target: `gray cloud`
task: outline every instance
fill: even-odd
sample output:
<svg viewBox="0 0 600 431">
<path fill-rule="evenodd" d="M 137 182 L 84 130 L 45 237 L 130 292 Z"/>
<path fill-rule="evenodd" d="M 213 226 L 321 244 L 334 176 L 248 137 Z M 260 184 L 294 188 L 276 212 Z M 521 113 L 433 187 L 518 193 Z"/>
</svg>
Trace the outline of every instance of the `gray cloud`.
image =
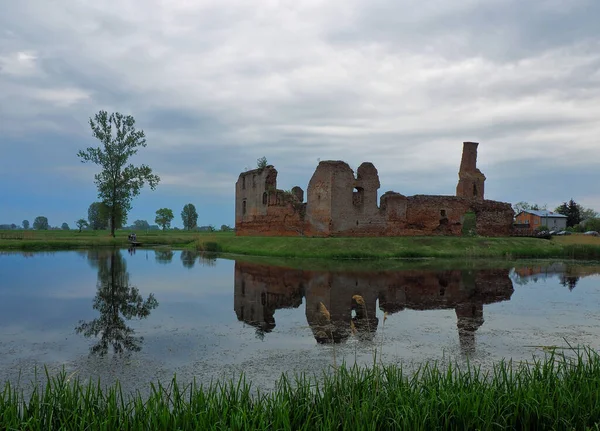
<svg viewBox="0 0 600 431">
<path fill-rule="evenodd" d="M 80 2 L 10 2 L 0 20 L 0 148 L 13 159 L 23 152 L 33 153 L 29 161 L 79 181 L 90 172 L 68 169 L 78 148 L 94 145 L 86 120 L 101 108 L 133 114 L 148 138 L 148 147 L 139 156 L 163 176 L 166 195 L 182 188 L 200 199 L 220 194 L 230 195 L 238 173 L 264 155 L 278 168 L 283 185 L 305 187 L 318 159 L 344 159 L 356 168 L 364 159 L 375 162 L 385 188 L 399 191 L 453 193 L 462 140 L 479 140 L 481 169 L 517 179 L 523 175 L 520 163 L 526 159 L 530 172 L 543 172 L 547 168 L 591 170 L 600 156 L 598 117 L 600 113 L 600 31 L 594 19 L 600 15 L 600 4 L 592 0 L 518 2 L 514 0 L 434 0 L 429 2 L 340 0 L 300 2 L 291 1 L 250 3 L 240 0 L 190 2 L 179 0 Z M 491 190 L 511 201 L 512 186 L 506 181 Z M 52 136 L 53 150 L 40 151 L 45 136 Z M 544 189 L 534 185 L 531 200 Z M 578 177 L 567 176 L 573 190 Z"/>
</svg>

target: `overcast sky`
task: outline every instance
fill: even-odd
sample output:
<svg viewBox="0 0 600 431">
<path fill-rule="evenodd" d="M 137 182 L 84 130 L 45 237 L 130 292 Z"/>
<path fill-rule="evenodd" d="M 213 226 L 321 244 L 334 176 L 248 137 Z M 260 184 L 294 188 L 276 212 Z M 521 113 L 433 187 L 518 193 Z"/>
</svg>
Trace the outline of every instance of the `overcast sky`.
<svg viewBox="0 0 600 431">
<path fill-rule="evenodd" d="M 346 160 L 354 170 L 363 161 L 372 161 L 380 172 L 381 194 L 389 189 L 405 194 L 454 194 L 463 141 L 480 141 L 478 165 L 486 176 L 486 198 L 508 202 L 529 201 L 554 207 L 569 198 L 600 211 L 599 173 L 600 147 L 600 0 L 426 0 L 100 0 L 0 0 L 0 223 L 17 223 L 44 214 L 55 227 L 87 216 L 87 207 L 98 198 L 93 179 L 97 166 L 79 163 L 77 150 L 96 145 L 87 122 L 100 109 L 134 115 L 138 129 L 145 130 L 148 146 L 140 150 L 134 162 L 148 164 L 162 180 L 154 193 L 146 187 L 134 201 L 128 222 L 143 218 L 153 223 L 157 208 L 172 207 L 179 227 L 181 209 L 187 202 L 196 205 L 200 225 L 234 224 L 234 185 L 241 170 L 255 167 L 257 158 L 264 156 L 279 170 L 278 188 L 306 187 L 319 160 Z"/>
</svg>

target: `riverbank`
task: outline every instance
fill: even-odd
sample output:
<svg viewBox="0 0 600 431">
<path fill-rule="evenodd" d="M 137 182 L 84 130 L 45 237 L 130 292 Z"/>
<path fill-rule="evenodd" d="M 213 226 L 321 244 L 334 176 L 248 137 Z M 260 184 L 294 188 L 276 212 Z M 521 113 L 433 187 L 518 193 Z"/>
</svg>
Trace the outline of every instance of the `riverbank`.
<svg viewBox="0 0 600 431">
<path fill-rule="evenodd" d="M 461 370 L 455 367 L 441 368 L 433 364 L 423 364 L 415 374 L 409 376 L 398 366 L 375 366 L 371 368 L 339 368 L 329 371 L 321 378 L 301 376 L 294 379 L 283 375 L 272 393 L 258 394 L 243 379 L 202 387 L 195 384 L 180 388 L 176 381 L 154 385 L 148 398 L 123 393 L 118 384 L 104 389 L 99 382 L 83 382 L 64 373 L 48 379 L 48 383 L 27 399 L 7 383 L 0 393 L 0 424 L 3 429 L 250 429 L 415 429 L 597 429 L 600 422 L 600 394 L 597 389 L 600 379 L 600 358 L 596 352 L 586 348 L 570 358 L 552 350 L 544 359 L 518 365 L 503 361 L 496 364 L 488 375 L 471 366 Z"/>
<path fill-rule="evenodd" d="M 291 237 L 253 237 L 215 236 L 207 235 L 198 239 L 195 246 L 198 251 L 208 251 L 242 255 L 289 258 L 348 259 L 432 258 L 443 259 L 520 259 L 527 258 L 538 259 L 542 258 L 579 259 L 596 260 L 600 259 L 600 238 L 590 237 L 582 235 L 573 235 L 566 239 L 559 237 L 551 240 L 517 237 L 490 238 L 482 237 L 377 237 L 355 238 L 313 238 Z"/>
<path fill-rule="evenodd" d="M 137 233 L 138 241 L 145 247 L 168 246 L 175 249 L 189 249 L 238 255 L 290 258 L 344 259 L 436 258 L 441 259 L 509 259 L 544 258 L 600 260 L 600 238 L 582 235 L 555 237 L 551 240 L 517 237 L 488 238 L 484 237 L 387 237 L 343 238 L 267 237 L 237 237 L 231 232 L 204 233 L 180 231 L 151 231 Z M 130 247 L 127 237 L 128 231 L 119 231 L 114 239 L 105 231 L 25 231 L 22 238 L 12 237 L 20 231 L 2 231 L 0 237 L 0 251 L 46 251 L 80 249 L 100 247 Z"/>
</svg>

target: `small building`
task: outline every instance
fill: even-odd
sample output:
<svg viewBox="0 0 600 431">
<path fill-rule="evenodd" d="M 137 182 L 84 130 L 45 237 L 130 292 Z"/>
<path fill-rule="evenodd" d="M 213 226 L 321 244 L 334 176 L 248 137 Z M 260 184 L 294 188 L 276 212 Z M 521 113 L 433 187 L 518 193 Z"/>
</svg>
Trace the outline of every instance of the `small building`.
<svg viewBox="0 0 600 431">
<path fill-rule="evenodd" d="M 541 226 L 545 226 L 551 230 L 564 230 L 567 226 L 567 216 L 546 210 L 525 210 L 527 211 L 522 211 L 515 217 L 515 224 L 523 226 L 524 225 L 528 225 L 532 229 L 536 229 Z"/>
</svg>

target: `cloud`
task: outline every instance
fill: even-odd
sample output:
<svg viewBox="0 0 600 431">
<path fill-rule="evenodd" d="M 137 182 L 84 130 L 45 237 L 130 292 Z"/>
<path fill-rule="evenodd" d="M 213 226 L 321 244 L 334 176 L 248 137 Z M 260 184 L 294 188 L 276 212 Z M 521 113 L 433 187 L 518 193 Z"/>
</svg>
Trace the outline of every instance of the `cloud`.
<svg viewBox="0 0 600 431">
<path fill-rule="evenodd" d="M 76 149 L 94 145 L 86 121 L 100 109 L 133 114 L 148 138 L 148 146 L 139 156 L 164 178 L 162 186 L 168 189 L 192 186 L 200 196 L 216 190 L 231 194 L 238 173 L 263 155 L 278 168 L 282 182 L 305 187 L 318 159 L 344 159 L 356 168 L 364 159 L 376 163 L 385 189 L 454 192 L 462 140 L 481 141 L 479 162 L 484 172 L 502 164 L 509 170 L 502 175 L 522 176 L 522 172 L 509 168 L 526 159 L 532 172 L 548 169 L 591 169 L 600 155 L 597 139 L 600 110 L 600 32 L 595 19 L 600 13 L 600 3 L 594 0 L 519 2 L 515 0 L 436 0 L 421 2 L 382 0 L 276 1 L 209 0 L 198 2 L 183 0 L 109 0 L 98 3 L 61 1 L 59 6 L 40 0 L 10 3 L 0 21 L 0 141 L 30 145 L 33 136 L 61 135 L 64 143 L 55 148 L 56 157 L 70 160 Z M 543 190 L 533 187 L 531 200 Z M 508 188 L 499 194 L 511 200 Z"/>
</svg>

